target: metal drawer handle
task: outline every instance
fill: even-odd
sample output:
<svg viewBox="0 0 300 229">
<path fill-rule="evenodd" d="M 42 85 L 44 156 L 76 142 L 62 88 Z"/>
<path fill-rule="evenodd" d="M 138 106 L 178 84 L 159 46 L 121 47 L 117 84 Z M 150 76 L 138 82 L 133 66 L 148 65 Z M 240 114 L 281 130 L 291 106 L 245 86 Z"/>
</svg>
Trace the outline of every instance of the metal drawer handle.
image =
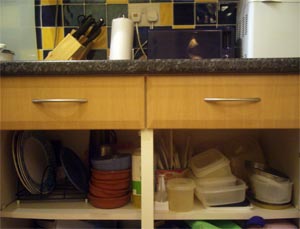
<svg viewBox="0 0 300 229">
<path fill-rule="evenodd" d="M 207 102 L 260 102 L 261 100 L 261 98 L 204 98 L 204 101 Z"/>
<path fill-rule="evenodd" d="M 78 98 L 80 99 L 32 99 L 32 103 L 63 103 L 67 102 L 78 103 L 87 103 L 88 101 L 89 100 L 82 98 Z"/>
</svg>

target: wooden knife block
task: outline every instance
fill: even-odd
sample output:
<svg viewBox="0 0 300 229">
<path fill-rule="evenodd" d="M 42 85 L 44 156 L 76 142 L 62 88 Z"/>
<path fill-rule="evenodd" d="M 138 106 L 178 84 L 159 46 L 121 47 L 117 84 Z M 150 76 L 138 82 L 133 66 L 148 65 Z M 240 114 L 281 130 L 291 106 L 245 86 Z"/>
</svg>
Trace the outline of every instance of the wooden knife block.
<svg viewBox="0 0 300 229">
<path fill-rule="evenodd" d="M 91 47 L 92 43 L 90 43 L 85 47 L 69 33 L 48 55 L 45 59 L 46 60 L 80 60 L 85 59 Z M 82 36 L 79 41 L 83 41 L 86 40 L 86 37 Z"/>
</svg>

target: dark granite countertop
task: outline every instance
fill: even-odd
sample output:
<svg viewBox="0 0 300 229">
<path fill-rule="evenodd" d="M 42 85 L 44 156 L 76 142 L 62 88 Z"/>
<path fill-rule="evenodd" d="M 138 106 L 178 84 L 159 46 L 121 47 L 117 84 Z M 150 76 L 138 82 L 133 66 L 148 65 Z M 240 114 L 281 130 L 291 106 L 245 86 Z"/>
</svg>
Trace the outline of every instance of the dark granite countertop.
<svg viewBox="0 0 300 229">
<path fill-rule="evenodd" d="M 179 74 L 217 73 L 299 73 L 300 65 L 300 58 L 252 58 L 250 59 L 216 59 L 194 60 L 153 60 L 141 61 L 137 60 L 133 61 L 122 60 L 118 61 L 107 61 L 109 60 L 97 61 L 24 61 L 0 62 L 0 72 L 1 76 L 24 75 L 34 75 L 38 76 L 45 75 L 125 75 L 129 74 L 132 75 L 142 75 L 170 74 L 174 75 Z"/>
</svg>

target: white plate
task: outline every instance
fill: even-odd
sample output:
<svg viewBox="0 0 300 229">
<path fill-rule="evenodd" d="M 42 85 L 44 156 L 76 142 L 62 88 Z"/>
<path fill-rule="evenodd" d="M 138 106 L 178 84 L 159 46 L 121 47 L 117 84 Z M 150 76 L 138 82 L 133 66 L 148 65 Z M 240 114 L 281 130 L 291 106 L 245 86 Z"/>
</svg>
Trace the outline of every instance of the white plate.
<svg viewBox="0 0 300 229">
<path fill-rule="evenodd" d="M 24 131 L 19 139 L 18 149 L 17 152 L 18 164 L 22 176 L 29 189 L 32 194 L 38 194 L 40 193 L 45 194 L 49 193 L 54 189 L 55 185 L 55 171 L 56 163 L 55 154 L 51 144 L 47 140 L 44 136 L 41 131 Z M 42 182 L 43 175 L 44 177 Z"/>
</svg>

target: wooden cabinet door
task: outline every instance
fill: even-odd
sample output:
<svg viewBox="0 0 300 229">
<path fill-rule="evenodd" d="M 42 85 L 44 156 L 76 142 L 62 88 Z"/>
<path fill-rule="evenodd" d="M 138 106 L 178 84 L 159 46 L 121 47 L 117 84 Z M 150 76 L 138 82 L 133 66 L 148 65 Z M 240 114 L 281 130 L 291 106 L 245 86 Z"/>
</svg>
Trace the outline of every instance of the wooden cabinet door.
<svg viewBox="0 0 300 229">
<path fill-rule="evenodd" d="M 4 129 L 140 129 L 144 127 L 145 120 L 144 87 L 144 77 L 112 76 L 108 77 L 92 76 L 67 76 L 19 77 L 1 77 L 1 128 Z"/>
<path fill-rule="evenodd" d="M 174 77 L 162 76 L 156 76 L 148 77 L 147 82 L 147 127 L 152 128 L 228 128 L 299 128 L 299 75 L 204 75 L 202 76 L 178 76 Z"/>
</svg>

